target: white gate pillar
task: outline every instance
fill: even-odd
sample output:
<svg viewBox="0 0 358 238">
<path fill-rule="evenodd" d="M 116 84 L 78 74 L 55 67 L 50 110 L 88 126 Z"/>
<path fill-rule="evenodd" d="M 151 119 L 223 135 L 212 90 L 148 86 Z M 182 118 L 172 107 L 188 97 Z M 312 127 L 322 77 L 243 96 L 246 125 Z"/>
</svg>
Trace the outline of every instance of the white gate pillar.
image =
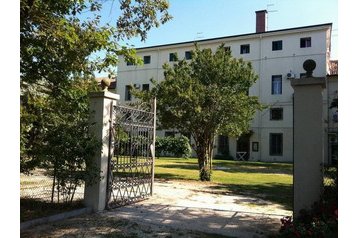
<svg viewBox="0 0 358 238">
<path fill-rule="evenodd" d="M 326 84 L 325 78 L 320 78 L 309 76 L 305 78 L 295 79 L 291 79 L 291 85 L 294 89 L 294 171 L 293 175 L 294 193 L 294 217 L 298 217 L 300 209 L 310 209 L 314 202 L 319 201 L 323 186 L 323 172 L 324 152 L 323 101 L 322 91 Z"/>
<path fill-rule="evenodd" d="M 86 206 L 91 208 L 95 211 L 100 211 L 104 210 L 106 205 L 107 183 L 108 166 L 109 146 L 110 118 L 111 114 L 112 106 L 116 104 L 120 97 L 119 95 L 106 91 L 96 92 L 90 93 L 90 124 L 94 123 L 94 127 L 91 127 L 91 131 L 99 141 L 102 141 L 102 146 L 100 150 L 94 154 L 93 160 L 94 164 L 100 169 L 100 180 L 90 185 L 86 183 L 85 188 L 84 201 Z"/>
</svg>

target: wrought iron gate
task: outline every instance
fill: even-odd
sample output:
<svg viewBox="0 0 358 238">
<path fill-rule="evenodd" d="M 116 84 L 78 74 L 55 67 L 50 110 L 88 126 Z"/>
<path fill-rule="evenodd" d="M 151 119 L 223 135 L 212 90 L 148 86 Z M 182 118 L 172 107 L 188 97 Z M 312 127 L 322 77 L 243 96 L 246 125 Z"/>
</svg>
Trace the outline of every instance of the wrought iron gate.
<svg viewBox="0 0 358 238">
<path fill-rule="evenodd" d="M 155 111 L 155 99 L 153 112 L 124 106 L 113 106 L 110 140 L 112 148 L 110 148 L 108 179 L 107 186 L 107 208 L 112 208 L 127 205 L 142 200 L 151 195 L 153 191 L 154 173 L 155 143 L 155 122 L 156 118 Z"/>
</svg>

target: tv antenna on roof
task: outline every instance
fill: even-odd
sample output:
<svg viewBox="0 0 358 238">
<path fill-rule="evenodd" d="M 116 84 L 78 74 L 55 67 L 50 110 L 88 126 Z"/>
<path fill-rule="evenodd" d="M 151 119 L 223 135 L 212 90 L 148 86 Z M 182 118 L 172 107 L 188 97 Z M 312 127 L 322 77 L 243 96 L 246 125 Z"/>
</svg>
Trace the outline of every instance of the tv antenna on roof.
<svg viewBox="0 0 358 238">
<path fill-rule="evenodd" d="M 278 10 L 269 10 L 269 6 L 270 7 L 274 6 L 274 4 L 268 4 L 267 3 L 266 8 L 267 13 L 274 12 L 278 12 Z M 266 31 L 268 31 L 268 15 L 270 14 L 267 14 L 266 17 Z"/>
<path fill-rule="evenodd" d="M 196 34 L 196 38 L 195 36 L 194 41 L 196 41 L 196 40 L 204 38 L 203 33 L 204 32 L 197 32 Z"/>
</svg>

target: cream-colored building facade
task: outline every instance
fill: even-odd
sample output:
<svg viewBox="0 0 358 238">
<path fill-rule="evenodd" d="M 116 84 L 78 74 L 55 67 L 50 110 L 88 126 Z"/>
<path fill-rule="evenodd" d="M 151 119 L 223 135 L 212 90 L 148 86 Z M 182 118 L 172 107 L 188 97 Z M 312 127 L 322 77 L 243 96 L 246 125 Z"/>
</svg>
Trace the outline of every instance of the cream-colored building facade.
<svg viewBox="0 0 358 238">
<path fill-rule="evenodd" d="M 194 42 L 202 49 L 207 48 L 214 50 L 222 43 L 231 50 L 233 57 L 240 58 L 252 62 L 253 67 L 259 77 L 258 81 L 249 89 L 249 95 L 259 96 L 260 102 L 268 106 L 265 110 L 257 112 L 251 124 L 250 133 L 239 138 L 230 138 L 223 136 L 217 136 L 213 155 L 227 153 L 234 158 L 242 157 L 251 161 L 262 161 L 293 162 L 293 89 L 290 84 L 290 79 L 303 77 L 305 72 L 302 66 L 305 60 L 312 59 L 316 62 L 316 68 L 312 75 L 316 77 L 326 77 L 329 73 L 332 23 L 277 30 L 265 31 L 265 19 L 266 11 L 257 11 L 256 33 L 230 36 L 204 40 L 137 48 L 137 55 L 144 58 L 144 65 L 130 65 L 122 57 L 118 66 L 117 83 L 117 93 L 121 95 L 121 103 L 128 103 L 134 100 L 129 91 L 130 84 L 144 91 L 152 87 L 149 79 L 164 80 L 162 65 L 165 63 L 174 64 L 176 54 L 179 59 L 190 59 L 190 53 L 194 48 Z M 330 100 L 337 89 L 337 80 L 328 80 L 329 85 L 323 94 L 324 100 L 325 127 L 333 126 L 329 106 Z M 170 134 L 170 131 L 160 131 L 158 135 Z M 328 159 L 329 145 L 325 150 Z M 325 139 L 328 142 L 328 132 Z"/>
</svg>

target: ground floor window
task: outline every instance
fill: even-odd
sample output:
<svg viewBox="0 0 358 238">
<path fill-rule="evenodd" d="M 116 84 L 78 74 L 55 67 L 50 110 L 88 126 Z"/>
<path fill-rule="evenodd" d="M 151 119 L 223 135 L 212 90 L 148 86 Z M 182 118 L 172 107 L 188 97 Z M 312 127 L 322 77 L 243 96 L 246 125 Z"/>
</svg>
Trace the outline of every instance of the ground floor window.
<svg viewBox="0 0 358 238">
<path fill-rule="evenodd" d="M 259 150 L 259 142 L 252 142 L 252 151 L 254 152 L 258 152 Z"/>
<path fill-rule="evenodd" d="M 282 156 L 283 152 L 283 134 L 281 133 L 270 133 L 270 142 L 269 140 L 270 146 L 270 155 L 273 156 Z"/>
<path fill-rule="evenodd" d="M 165 131 L 164 137 L 175 137 L 175 131 Z"/>
<path fill-rule="evenodd" d="M 219 153 L 224 155 L 229 153 L 229 149 L 228 136 L 219 135 L 218 140 L 218 151 Z"/>
</svg>

